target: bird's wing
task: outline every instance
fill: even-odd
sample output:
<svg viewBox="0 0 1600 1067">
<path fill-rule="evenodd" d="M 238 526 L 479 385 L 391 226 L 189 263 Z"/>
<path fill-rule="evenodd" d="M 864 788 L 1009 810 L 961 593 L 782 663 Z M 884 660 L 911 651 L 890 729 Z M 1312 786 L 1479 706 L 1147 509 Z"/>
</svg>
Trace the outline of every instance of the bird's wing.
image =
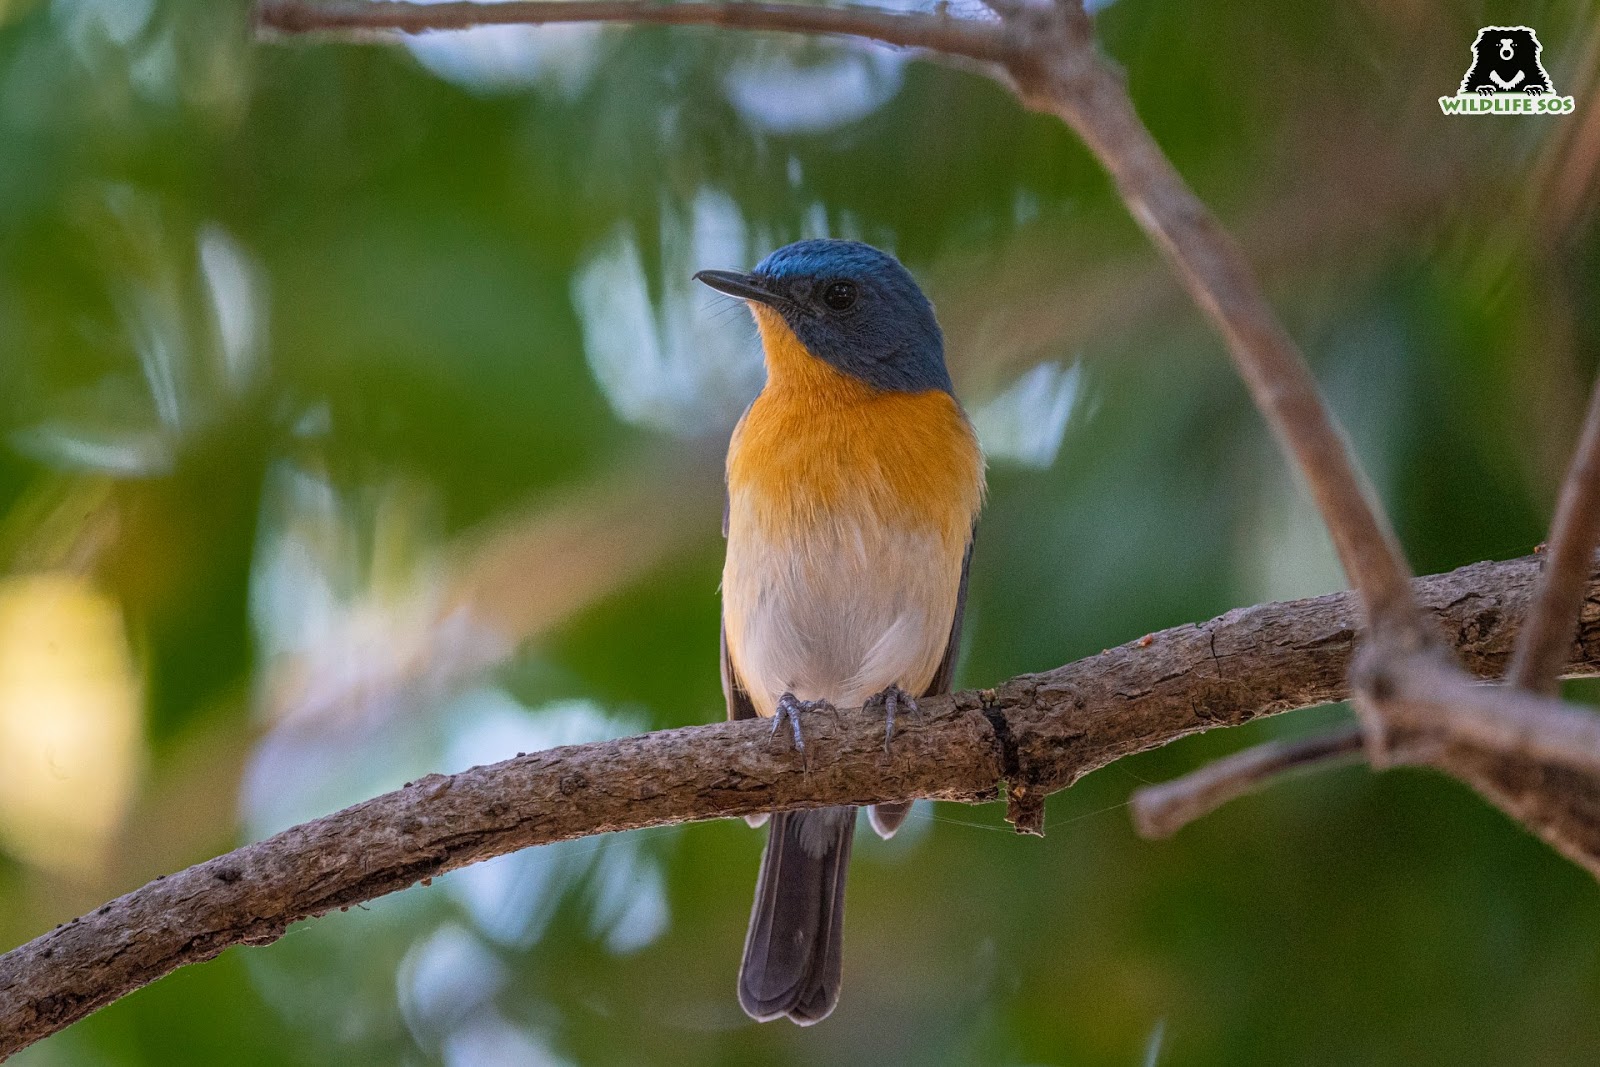
<svg viewBox="0 0 1600 1067">
<path fill-rule="evenodd" d="M 750 698 L 731 661 L 724 622 L 720 634 L 720 645 L 721 679 L 727 707 L 727 716 L 730 721 L 758 717 Z M 724 508 L 722 520 L 722 535 L 726 539 L 729 531 L 730 501 L 725 485 Z"/>
<path fill-rule="evenodd" d="M 730 658 L 725 623 L 720 628 L 720 664 L 722 687 L 724 692 L 729 720 L 751 719 L 759 717 L 748 694 Z M 758 815 L 746 816 L 746 821 L 753 827 L 758 827 L 767 821 L 768 815 L 763 813 Z M 728 507 L 725 496 L 725 505 L 723 521 L 723 536 L 728 536 Z"/>
<path fill-rule="evenodd" d="M 958 654 L 964 618 L 964 610 L 968 591 L 970 564 L 973 545 L 973 535 L 969 537 L 963 560 L 956 604 L 950 632 L 945 651 L 933 678 L 926 690 L 922 693 L 923 697 L 947 694 L 952 686 L 956 660 Z"/>
<path fill-rule="evenodd" d="M 729 653 L 725 625 L 721 631 L 720 649 L 721 657 L 721 679 L 727 707 L 727 716 L 729 720 L 751 719 L 758 717 L 752 702 L 732 663 Z"/>
<path fill-rule="evenodd" d="M 970 535 L 963 560 L 956 604 L 946 648 L 932 680 L 921 696 L 926 697 L 947 694 L 952 686 L 956 660 L 959 650 L 967 593 L 973 538 Z M 869 820 L 875 832 L 885 839 L 892 836 L 908 815 L 913 805 L 910 801 L 874 804 L 869 811 Z"/>
</svg>

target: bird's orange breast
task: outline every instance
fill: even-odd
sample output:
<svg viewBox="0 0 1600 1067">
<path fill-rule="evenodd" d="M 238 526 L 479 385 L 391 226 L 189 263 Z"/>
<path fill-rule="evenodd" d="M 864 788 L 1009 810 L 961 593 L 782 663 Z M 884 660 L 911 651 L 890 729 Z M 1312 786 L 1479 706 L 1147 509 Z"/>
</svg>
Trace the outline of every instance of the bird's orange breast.
<svg viewBox="0 0 1600 1067">
<path fill-rule="evenodd" d="M 728 456 L 728 538 L 722 588 L 728 662 L 760 715 L 772 715 L 782 693 L 854 707 L 892 683 L 919 694 L 930 684 L 944 655 L 959 606 L 963 562 L 983 490 L 983 461 L 974 433 L 954 398 L 942 390 L 908 393 L 877 390 L 810 355 L 776 314 L 757 309 L 768 366 L 768 383 L 735 431 Z"/>
<path fill-rule="evenodd" d="M 727 472 L 730 495 L 739 499 L 744 516 L 766 540 L 782 541 L 809 526 L 849 513 L 900 526 L 935 528 L 959 551 L 966 543 L 983 494 L 983 459 L 972 428 L 953 396 L 939 389 L 910 393 L 878 390 L 811 356 L 776 312 L 756 309 L 768 366 L 768 382 L 737 428 L 730 446 Z"/>
</svg>

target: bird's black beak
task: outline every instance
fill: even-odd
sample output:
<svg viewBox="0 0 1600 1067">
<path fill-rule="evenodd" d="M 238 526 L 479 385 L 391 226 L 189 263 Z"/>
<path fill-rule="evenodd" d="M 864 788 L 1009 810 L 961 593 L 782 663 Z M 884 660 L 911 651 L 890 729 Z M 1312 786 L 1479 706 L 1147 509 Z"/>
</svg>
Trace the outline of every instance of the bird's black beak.
<svg viewBox="0 0 1600 1067">
<path fill-rule="evenodd" d="M 692 277 L 717 291 L 733 297 L 774 306 L 784 298 L 768 288 L 765 279 L 757 275 L 725 270 L 701 270 Z"/>
</svg>

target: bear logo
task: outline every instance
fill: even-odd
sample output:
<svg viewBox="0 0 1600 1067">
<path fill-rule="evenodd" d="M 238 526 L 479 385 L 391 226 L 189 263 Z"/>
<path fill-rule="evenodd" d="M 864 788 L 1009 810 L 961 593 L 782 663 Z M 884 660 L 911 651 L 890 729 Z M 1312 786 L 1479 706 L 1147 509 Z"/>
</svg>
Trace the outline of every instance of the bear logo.
<svg viewBox="0 0 1600 1067">
<path fill-rule="evenodd" d="M 1526 26 L 1507 27 L 1489 26 L 1480 30 L 1472 46 L 1473 61 L 1461 83 L 1460 96 L 1474 93 L 1484 96 L 1506 93 L 1523 93 L 1531 96 L 1554 93 L 1550 79 L 1540 60 L 1542 47 L 1534 31 Z"/>
</svg>

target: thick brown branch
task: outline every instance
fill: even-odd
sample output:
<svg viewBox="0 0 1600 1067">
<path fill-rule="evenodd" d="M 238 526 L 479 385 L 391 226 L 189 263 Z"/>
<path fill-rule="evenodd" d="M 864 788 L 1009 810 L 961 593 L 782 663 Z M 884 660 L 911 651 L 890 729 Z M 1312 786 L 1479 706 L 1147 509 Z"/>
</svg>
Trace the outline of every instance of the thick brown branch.
<svg viewBox="0 0 1600 1067">
<path fill-rule="evenodd" d="M 976 802 L 995 797 L 1003 781 L 1018 798 L 1040 798 L 1115 760 L 1203 730 L 1343 698 L 1359 609 L 1349 593 L 1234 611 L 1208 623 L 1174 628 L 1045 673 L 1020 677 L 999 687 L 926 702 L 925 714 L 903 723 L 889 756 L 883 751 L 880 719 L 853 714 L 809 720 L 806 767 L 760 723 L 725 723 L 546 751 L 449 776 L 437 775 L 144 886 L 0 957 L 0 1055 L 9 1054 L 178 967 L 211 958 L 232 944 L 268 944 L 296 921 L 388 893 L 452 869 L 528 846 L 612 831 L 798 807 L 925 797 Z M 1496 677 L 1507 665 L 1517 621 L 1532 593 L 1539 562 L 1533 558 L 1479 565 L 1417 581 L 1415 591 L 1471 672 Z M 1600 620 L 1586 625 L 1572 673 L 1600 673 Z"/>
<path fill-rule="evenodd" d="M 1154 840 L 1171 836 L 1184 827 L 1233 800 L 1265 787 L 1277 778 L 1308 767 L 1347 760 L 1362 755 L 1364 732 L 1357 724 L 1339 730 L 1305 738 L 1267 742 L 1215 762 L 1180 778 L 1135 791 L 1131 799 L 1134 823 L 1141 836 Z"/>
<path fill-rule="evenodd" d="M 1559 672 L 1574 634 L 1592 558 L 1600 538 L 1600 382 L 1596 383 L 1573 460 L 1564 479 L 1536 600 L 1520 639 L 1509 677 L 1511 683 L 1536 692 L 1555 694 Z"/>
</svg>

